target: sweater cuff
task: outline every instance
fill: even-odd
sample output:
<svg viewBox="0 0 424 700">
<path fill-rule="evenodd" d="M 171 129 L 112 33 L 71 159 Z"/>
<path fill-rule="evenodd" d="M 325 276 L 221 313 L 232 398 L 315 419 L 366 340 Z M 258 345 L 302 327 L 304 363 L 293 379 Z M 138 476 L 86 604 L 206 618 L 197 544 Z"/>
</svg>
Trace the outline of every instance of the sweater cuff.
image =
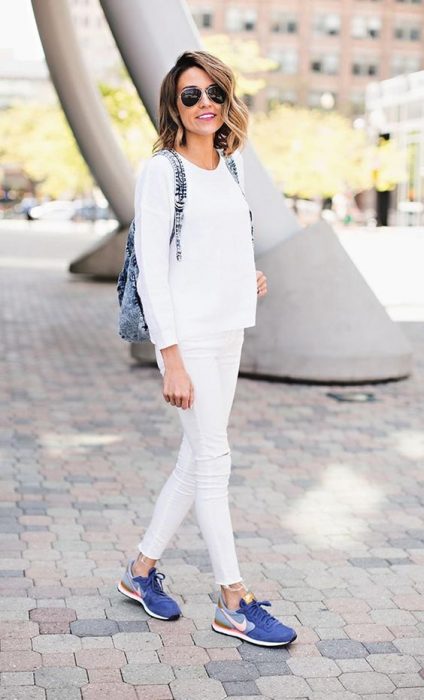
<svg viewBox="0 0 424 700">
<path fill-rule="evenodd" d="M 158 350 L 168 347 L 175 344 L 178 344 L 178 340 L 176 334 L 172 331 L 168 331 L 170 332 L 161 333 L 159 337 L 154 340 L 154 343 Z"/>
</svg>

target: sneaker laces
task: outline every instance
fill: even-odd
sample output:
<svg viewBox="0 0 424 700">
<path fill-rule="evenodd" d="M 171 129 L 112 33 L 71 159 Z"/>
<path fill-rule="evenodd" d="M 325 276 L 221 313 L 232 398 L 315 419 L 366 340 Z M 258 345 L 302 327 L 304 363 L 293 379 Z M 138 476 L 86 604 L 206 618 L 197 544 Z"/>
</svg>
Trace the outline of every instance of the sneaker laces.
<svg viewBox="0 0 424 700">
<path fill-rule="evenodd" d="M 270 601 L 266 600 L 262 601 L 259 601 L 255 599 L 251 602 L 247 604 L 242 598 L 241 603 L 241 608 L 248 608 L 249 612 L 249 618 L 251 617 L 252 621 L 269 628 L 276 624 L 280 624 L 278 620 L 260 606 L 266 606 L 270 607 L 272 605 Z"/>
<path fill-rule="evenodd" d="M 163 585 L 162 581 L 167 576 L 159 571 L 158 573 L 154 567 L 150 572 L 148 576 L 148 580 L 147 585 L 151 586 L 152 590 L 154 590 L 157 594 L 169 597 L 168 596 L 163 589 Z"/>
</svg>

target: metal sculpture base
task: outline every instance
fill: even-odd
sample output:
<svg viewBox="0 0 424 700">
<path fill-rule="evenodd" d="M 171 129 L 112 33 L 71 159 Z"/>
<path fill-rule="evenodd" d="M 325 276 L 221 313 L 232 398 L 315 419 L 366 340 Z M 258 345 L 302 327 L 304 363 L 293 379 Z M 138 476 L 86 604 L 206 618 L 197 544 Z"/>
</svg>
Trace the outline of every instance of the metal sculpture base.
<svg viewBox="0 0 424 700">
<path fill-rule="evenodd" d="M 324 383 L 356 384 L 403 378 L 410 374 L 412 361 L 411 347 L 398 326 L 393 322 L 347 254 L 329 225 L 322 220 L 315 224 L 298 232 L 257 259 L 257 267 L 264 270 L 269 283 L 269 294 L 258 302 L 257 325 L 246 330 L 240 372 L 260 377 Z M 131 349 L 132 357 L 144 363 L 155 362 L 152 344 L 134 344 Z"/>
<path fill-rule="evenodd" d="M 70 264 L 69 269 L 70 273 L 84 274 L 91 275 L 94 279 L 116 281 L 123 264 L 125 247 L 128 233 L 128 225 L 117 229 L 108 234 L 90 248 L 84 252 Z"/>
</svg>

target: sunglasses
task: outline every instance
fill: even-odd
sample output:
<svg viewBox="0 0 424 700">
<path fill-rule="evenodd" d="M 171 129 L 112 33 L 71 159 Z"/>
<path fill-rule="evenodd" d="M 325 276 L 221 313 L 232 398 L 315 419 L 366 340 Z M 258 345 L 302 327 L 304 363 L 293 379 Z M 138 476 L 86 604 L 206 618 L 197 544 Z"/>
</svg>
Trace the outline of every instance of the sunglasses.
<svg viewBox="0 0 424 700">
<path fill-rule="evenodd" d="M 201 98 L 203 90 L 195 86 L 190 86 L 183 89 L 180 94 L 181 100 L 184 106 L 191 107 L 197 104 Z M 212 101 L 218 104 L 223 104 L 226 98 L 226 93 L 218 84 L 212 84 L 205 89 L 204 91 Z"/>
</svg>

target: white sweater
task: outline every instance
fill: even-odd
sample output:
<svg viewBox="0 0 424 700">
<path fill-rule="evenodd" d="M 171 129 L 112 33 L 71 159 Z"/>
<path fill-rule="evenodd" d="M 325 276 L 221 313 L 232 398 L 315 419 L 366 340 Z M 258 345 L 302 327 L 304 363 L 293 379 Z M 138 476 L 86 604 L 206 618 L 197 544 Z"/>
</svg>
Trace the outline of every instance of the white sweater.
<svg viewBox="0 0 424 700">
<path fill-rule="evenodd" d="M 174 174 L 172 165 L 164 155 L 151 156 L 144 164 L 137 177 L 135 193 L 135 253 L 140 272 L 137 282 L 137 289 L 141 299 L 152 342 L 160 349 L 177 343 L 182 339 L 255 325 L 257 297 L 256 274 L 250 224 L 249 207 L 239 186 L 227 168 L 223 155 L 219 152 L 220 162 L 216 169 L 210 170 L 199 167 L 182 156 L 187 182 L 187 193 L 180 239 L 182 255 L 181 261 L 176 259 L 175 238 L 169 245 L 174 216 Z M 233 155 L 236 163 L 240 182 L 244 192 L 244 173 L 241 153 L 237 150 Z"/>
</svg>

